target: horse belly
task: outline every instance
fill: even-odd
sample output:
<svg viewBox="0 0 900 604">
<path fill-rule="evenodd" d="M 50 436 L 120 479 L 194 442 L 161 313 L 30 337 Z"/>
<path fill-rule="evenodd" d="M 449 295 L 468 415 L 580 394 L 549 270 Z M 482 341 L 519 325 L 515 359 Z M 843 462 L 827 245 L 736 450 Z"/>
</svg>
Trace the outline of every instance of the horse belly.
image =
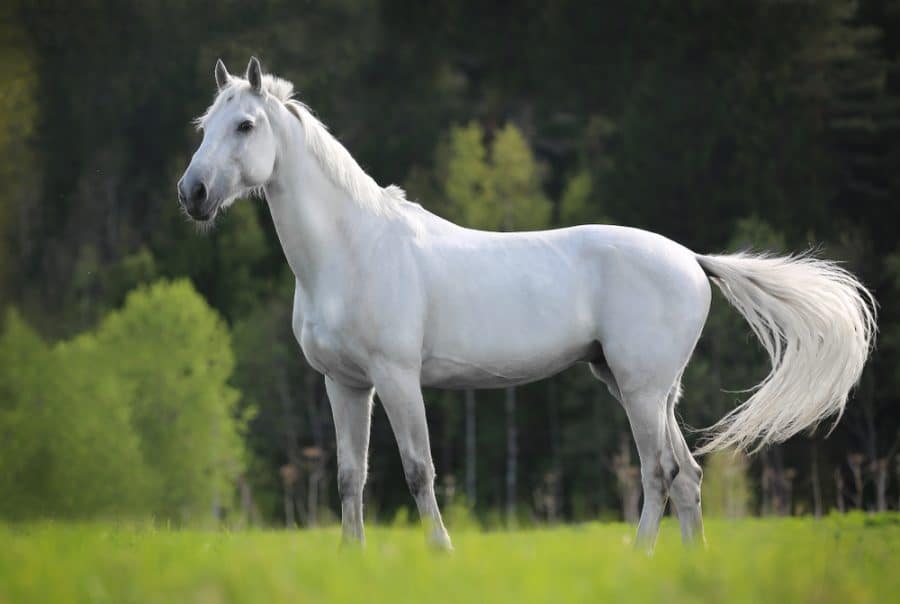
<svg viewBox="0 0 900 604">
<path fill-rule="evenodd" d="M 569 350 L 547 351 L 528 359 L 516 359 L 499 362 L 492 360 L 470 360 L 441 356 L 432 356 L 423 360 L 421 376 L 423 386 L 451 389 L 484 388 L 499 388 L 524 384 L 550 377 L 570 367 L 580 361 L 590 360 L 596 352 L 592 342 Z"/>
<path fill-rule="evenodd" d="M 422 358 L 422 381 L 424 385 L 447 388 L 493 388 L 526 383 L 551 376 L 580 361 L 589 360 L 598 354 L 596 338 L 595 316 L 588 299 L 571 290 L 565 293 L 558 290 L 537 301 L 529 296 L 498 300 L 499 296 L 471 297 L 460 301 L 461 312 L 446 311 L 439 315 L 426 336 L 427 345 Z"/>
</svg>

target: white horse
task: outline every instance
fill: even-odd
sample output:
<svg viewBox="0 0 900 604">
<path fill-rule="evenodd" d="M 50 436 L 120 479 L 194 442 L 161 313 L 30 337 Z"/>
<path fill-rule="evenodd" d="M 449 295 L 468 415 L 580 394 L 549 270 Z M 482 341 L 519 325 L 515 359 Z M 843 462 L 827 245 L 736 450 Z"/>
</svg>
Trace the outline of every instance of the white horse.
<svg viewBox="0 0 900 604">
<path fill-rule="evenodd" d="M 539 232 L 499 233 L 467 229 L 447 221 L 406 200 L 401 188 L 379 186 L 294 95 L 292 83 L 261 72 L 260 63 L 253 57 L 243 78 L 231 76 L 220 60 L 214 71 L 219 91 L 211 107 L 196 122 L 204 137 L 178 185 L 180 203 L 194 220 L 207 223 L 237 198 L 253 193 L 264 193 L 287 260 L 296 278 L 292 328 L 309 364 L 324 375 L 336 430 L 339 491 L 344 539 L 364 541 L 362 506 L 373 394 L 378 393 L 396 436 L 408 485 L 435 546 L 451 547 L 435 498 L 433 465 L 421 387 L 494 388 L 540 380 L 585 361 L 626 410 L 639 453 L 644 497 L 637 542 L 652 549 L 668 497 L 672 499 L 685 541 L 703 538 L 700 499 L 701 471 L 683 437 L 674 414 L 682 376 L 708 315 L 713 280 L 749 323 L 770 356 L 773 369 L 748 399 L 714 426 L 701 453 L 730 446 L 746 448 L 779 442 L 830 416 L 839 417 L 867 359 L 876 330 L 872 297 L 854 277 L 833 263 L 805 256 L 701 255 L 659 235 L 630 228 L 594 225 Z"/>
</svg>

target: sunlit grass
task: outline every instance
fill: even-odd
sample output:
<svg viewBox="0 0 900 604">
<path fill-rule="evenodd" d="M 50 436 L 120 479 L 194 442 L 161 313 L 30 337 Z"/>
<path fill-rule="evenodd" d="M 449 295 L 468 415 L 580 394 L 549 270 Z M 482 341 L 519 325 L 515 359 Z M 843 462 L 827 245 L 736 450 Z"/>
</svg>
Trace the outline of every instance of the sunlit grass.
<svg viewBox="0 0 900 604">
<path fill-rule="evenodd" d="M 900 515 L 874 516 L 856 515 L 823 519 L 778 519 L 707 522 L 709 549 L 683 549 L 675 522 L 665 522 L 656 554 L 652 558 L 632 550 L 633 527 L 621 524 L 592 524 L 513 532 L 455 531 L 455 552 L 449 555 L 429 551 L 418 529 L 372 527 L 368 532 L 369 543 L 364 550 L 339 548 L 339 529 L 291 532 L 255 530 L 242 532 L 175 530 L 133 525 L 44 523 L 0 526 L 0 603 L 37 602 L 392 602 L 568 602 L 579 601 L 652 602 L 888 602 L 900 591 Z"/>
</svg>

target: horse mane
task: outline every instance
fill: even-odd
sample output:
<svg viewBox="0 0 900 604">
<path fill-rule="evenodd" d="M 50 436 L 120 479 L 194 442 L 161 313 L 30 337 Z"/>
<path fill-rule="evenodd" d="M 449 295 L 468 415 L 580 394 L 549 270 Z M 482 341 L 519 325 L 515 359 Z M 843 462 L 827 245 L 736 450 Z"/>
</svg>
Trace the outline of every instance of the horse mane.
<svg viewBox="0 0 900 604">
<path fill-rule="evenodd" d="M 388 215 L 398 208 L 397 202 L 406 201 L 405 190 L 395 185 L 382 187 L 360 167 L 358 163 L 342 144 L 330 133 L 326 125 L 316 118 L 311 109 L 304 103 L 294 98 L 294 87 L 291 82 L 269 74 L 264 74 L 262 80 L 263 89 L 282 103 L 300 121 L 307 147 L 330 180 L 346 192 L 358 204 L 379 214 Z"/>
</svg>

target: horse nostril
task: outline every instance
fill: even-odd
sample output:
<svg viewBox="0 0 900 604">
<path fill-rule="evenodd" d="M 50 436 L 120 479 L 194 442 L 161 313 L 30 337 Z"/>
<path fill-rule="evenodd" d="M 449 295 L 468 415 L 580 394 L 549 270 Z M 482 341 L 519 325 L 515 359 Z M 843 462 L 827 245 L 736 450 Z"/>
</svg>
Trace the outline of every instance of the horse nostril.
<svg viewBox="0 0 900 604">
<path fill-rule="evenodd" d="M 191 199 L 193 203 L 201 203 L 206 200 L 207 192 L 204 183 L 199 183 L 193 187 L 191 194 Z"/>
</svg>

